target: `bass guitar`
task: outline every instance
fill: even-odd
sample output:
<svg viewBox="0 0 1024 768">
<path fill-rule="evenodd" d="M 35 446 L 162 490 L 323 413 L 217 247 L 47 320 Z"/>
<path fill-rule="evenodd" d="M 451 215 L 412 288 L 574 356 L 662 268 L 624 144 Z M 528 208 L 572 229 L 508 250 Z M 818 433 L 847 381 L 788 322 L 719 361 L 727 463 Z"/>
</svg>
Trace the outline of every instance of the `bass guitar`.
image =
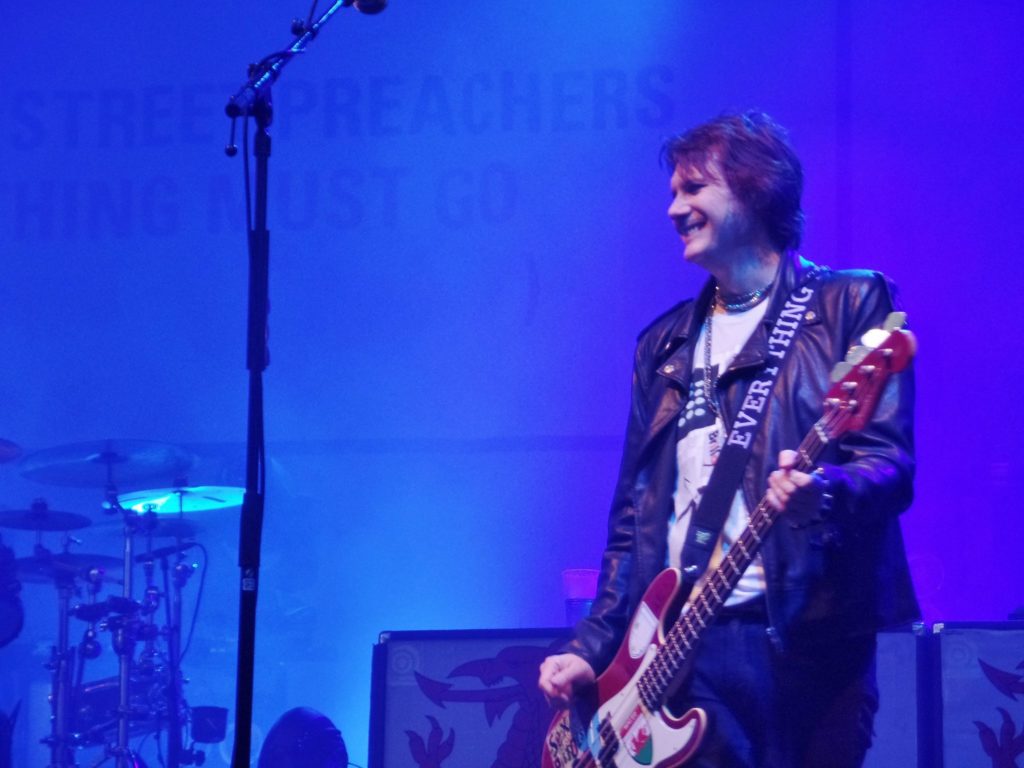
<svg viewBox="0 0 1024 768">
<path fill-rule="evenodd" d="M 613 661 L 592 686 L 576 695 L 571 706 L 557 714 L 549 727 L 542 750 L 541 768 L 677 768 L 686 764 L 698 749 L 707 726 L 707 713 L 696 707 L 677 717 L 665 707 L 666 696 L 678 686 L 704 631 L 715 619 L 733 588 L 755 557 L 766 535 L 781 514 L 762 499 L 751 513 L 749 524 L 726 555 L 701 578 L 673 623 L 670 618 L 680 602 L 685 579 L 678 569 L 663 570 L 647 589 Z M 906 367 L 917 348 L 913 335 L 904 329 L 905 313 L 892 312 L 882 327 L 868 332 L 831 374 L 832 384 L 823 402 L 823 414 L 798 447 L 795 470 L 811 473 L 825 448 L 848 432 L 860 430 L 868 423 L 888 377 Z"/>
</svg>

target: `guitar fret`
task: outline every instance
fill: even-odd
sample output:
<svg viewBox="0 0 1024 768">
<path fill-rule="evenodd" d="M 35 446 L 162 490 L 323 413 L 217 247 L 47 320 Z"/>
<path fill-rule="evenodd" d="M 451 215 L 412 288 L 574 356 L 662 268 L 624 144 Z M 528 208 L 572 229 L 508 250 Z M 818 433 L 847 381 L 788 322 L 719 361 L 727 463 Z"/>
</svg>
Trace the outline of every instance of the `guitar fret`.
<svg viewBox="0 0 1024 768">
<path fill-rule="evenodd" d="M 715 588 L 713 578 L 708 580 L 708 587 L 714 595 L 716 602 L 722 603 L 722 599 L 718 592 Z"/>
<path fill-rule="evenodd" d="M 627 697 L 624 709 L 617 704 L 614 713 L 609 712 L 611 697 L 599 703 L 600 718 L 596 740 L 588 745 L 590 723 L 583 723 L 585 732 L 572 745 L 580 752 L 568 762 L 575 768 L 620 768 L 626 757 L 618 758 L 621 742 L 614 723 L 630 714 L 639 702 L 653 713 L 663 705 L 664 695 L 691 653 L 699 646 L 701 636 L 751 563 L 780 514 L 769 505 L 765 496 L 751 512 L 748 525 L 725 557 L 708 575 L 696 596 L 675 621 L 643 671 L 612 695 Z M 847 431 L 861 428 L 870 416 L 888 374 L 903 369 L 912 355 L 913 337 L 900 329 L 901 319 L 897 313 L 886 319 L 885 329 L 890 335 L 872 351 L 862 348 L 834 371 L 834 382 L 826 395 L 823 414 L 796 449 L 797 459 L 793 469 L 809 473 L 825 449 Z"/>
<path fill-rule="evenodd" d="M 606 765 L 613 766 L 614 755 L 618 751 L 620 743 L 608 716 L 602 721 L 599 731 L 602 741 L 601 747 L 598 754 L 597 761 L 602 768 Z"/>
<path fill-rule="evenodd" d="M 712 613 L 712 609 L 707 601 L 707 595 L 702 591 L 698 596 L 697 600 L 698 600 L 703 608 L 709 615 Z"/>
<path fill-rule="evenodd" d="M 658 680 L 659 684 L 656 698 L 660 700 L 663 698 L 665 692 L 671 684 L 672 680 L 672 672 L 668 663 L 664 662 L 659 669 L 659 676 Z"/>
<path fill-rule="evenodd" d="M 638 689 L 642 703 L 647 707 L 647 709 L 652 711 L 657 708 L 656 697 L 653 690 L 651 689 L 650 682 L 645 673 L 638 684 Z"/>
<path fill-rule="evenodd" d="M 696 636 L 697 632 L 691 623 L 691 615 L 692 611 L 685 613 L 684 622 L 687 628 L 690 632 L 691 636 Z"/>
<path fill-rule="evenodd" d="M 657 686 L 660 687 L 665 684 L 663 677 L 664 670 L 663 670 L 660 657 L 655 657 L 649 668 L 652 672 Z"/>
<path fill-rule="evenodd" d="M 684 650 L 681 644 L 682 640 L 679 635 L 675 635 L 672 640 L 673 648 L 677 657 L 681 657 L 684 656 Z"/>
</svg>

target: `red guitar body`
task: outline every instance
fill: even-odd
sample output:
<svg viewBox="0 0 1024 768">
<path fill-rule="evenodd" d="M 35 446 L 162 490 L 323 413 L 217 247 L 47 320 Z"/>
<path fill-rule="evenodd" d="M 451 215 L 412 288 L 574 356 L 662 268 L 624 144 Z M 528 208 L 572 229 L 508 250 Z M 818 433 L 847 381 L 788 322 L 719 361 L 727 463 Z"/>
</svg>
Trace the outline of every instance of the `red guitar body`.
<svg viewBox="0 0 1024 768">
<path fill-rule="evenodd" d="M 702 709 L 692 709 L 677 718 L 662 707 L 652 710 L 646 706 L 640 693 L 639 679 L 647 669 L 666 640 L 665 627 L 671 623 L 669 615 L 681 599 L 682 578 L 679 570 L 669 569 L 661 573 L 649 586 L 633 618 L 625 639 L 611 664 L 588 693 L 576 698 L 573 707 L 557 714 L 549 728 L 542 755 L 542 768 L 592 767 L 597 768 L 670 768 L 684 764 L 695 752 L 706 729 L 707 719 Z"/>
</svg>

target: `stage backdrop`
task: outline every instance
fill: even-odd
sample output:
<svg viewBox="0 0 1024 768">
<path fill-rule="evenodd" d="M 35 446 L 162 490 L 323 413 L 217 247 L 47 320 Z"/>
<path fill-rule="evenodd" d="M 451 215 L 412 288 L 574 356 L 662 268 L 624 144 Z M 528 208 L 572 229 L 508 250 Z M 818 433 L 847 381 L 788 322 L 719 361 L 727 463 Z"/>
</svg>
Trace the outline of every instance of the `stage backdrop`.
<svg viewBox="0 0 1024 768">
<path fill-rule="evenodd" d="M 276 86 L 270 183 L 271 272 L 270 365 L 266 376 L 269 473 L 257 668 L 256 729 L 263 732 L 289 706 L 313 705 L 338 722 L 356 762 L 365 764 L 372 646 L 381 630 L 555 626 L 564 622 L 560 575 L 565 568 L 597 566 L 626 413 L 633 342 L 646 322 L 700 286 L 664 216 L 669 192 L 657 155 L 663 137 L 728 108 L 763 107 L 789 128 L 807 170 L 805 255 L 832 266 L 881 268 L 898 282 L 920 343 L 917 498 L 904 523 L 917 584 L 928 619 L 999 620 L 1024 603 L 1016 549 L 1022 539 L 1019 362 L 1024 153 L 1020 152 L 1022 22 L 1017 3 L 747 2 L 441 4 L 396 0 L 378 17 L 341 12 Z M 30 451 L 108 437 L 159 440 L 187 447 L 199 457 L 189 482 L 241 486 L 244 452 L 246 259 L 241 158 L 224 156 L 229 127 L 222 106 L 244 79 L 246 65 L 288 43 L 290 18 L 308 13 L 309 2 L 14 4 L 5 12 L 4 76 L 0 83 L 1 435 Z M 237 603 L 237 509 L 199 518 L 210 564 L 186 668 L 190 703 L 232 706 Z M 56 593 L 51 585 L 28 583 L 29 622 L 18 644 L 0 651 L 0 666 L 34 670 L 0 691 L 0 710 L 25 700 L 18 744 L 24 750 L 45 733 L 46 655 L 55 638 Z M 35 497 L 95 519 L 74 550 L 118 555 L 118 531 L 101 512 L 102 488 L 72 489 L 27 482 L 11 464 L 0 467 L 0 508 L 25 509 Z M 85 669 L 86 681 L 113 673 L 108 634 L 104 654 Z M 3 531 L 22 557 L 32 552 L 31 534 Z M 198 575 L 186 589 L 186 611 L 196 603 Z M 224 765 L 227 746 L 212 749 L 209 765 Z"/>
</svg>

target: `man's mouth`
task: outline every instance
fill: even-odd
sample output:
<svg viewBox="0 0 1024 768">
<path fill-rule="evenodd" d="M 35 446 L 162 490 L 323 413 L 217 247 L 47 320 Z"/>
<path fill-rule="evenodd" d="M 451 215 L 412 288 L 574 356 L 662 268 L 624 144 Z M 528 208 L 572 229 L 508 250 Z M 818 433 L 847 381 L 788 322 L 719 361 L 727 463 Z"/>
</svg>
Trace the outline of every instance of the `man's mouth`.
<svg viewBox="0 0 1024 768">
<path fill-rule="evenodd" d="M 678 233 L 682 236 L 685 237 L 702 228 L 706 222 L 705 220 L 700 220 L 685 224 L 680 224 L 677 228 Z"/>
</svg>

